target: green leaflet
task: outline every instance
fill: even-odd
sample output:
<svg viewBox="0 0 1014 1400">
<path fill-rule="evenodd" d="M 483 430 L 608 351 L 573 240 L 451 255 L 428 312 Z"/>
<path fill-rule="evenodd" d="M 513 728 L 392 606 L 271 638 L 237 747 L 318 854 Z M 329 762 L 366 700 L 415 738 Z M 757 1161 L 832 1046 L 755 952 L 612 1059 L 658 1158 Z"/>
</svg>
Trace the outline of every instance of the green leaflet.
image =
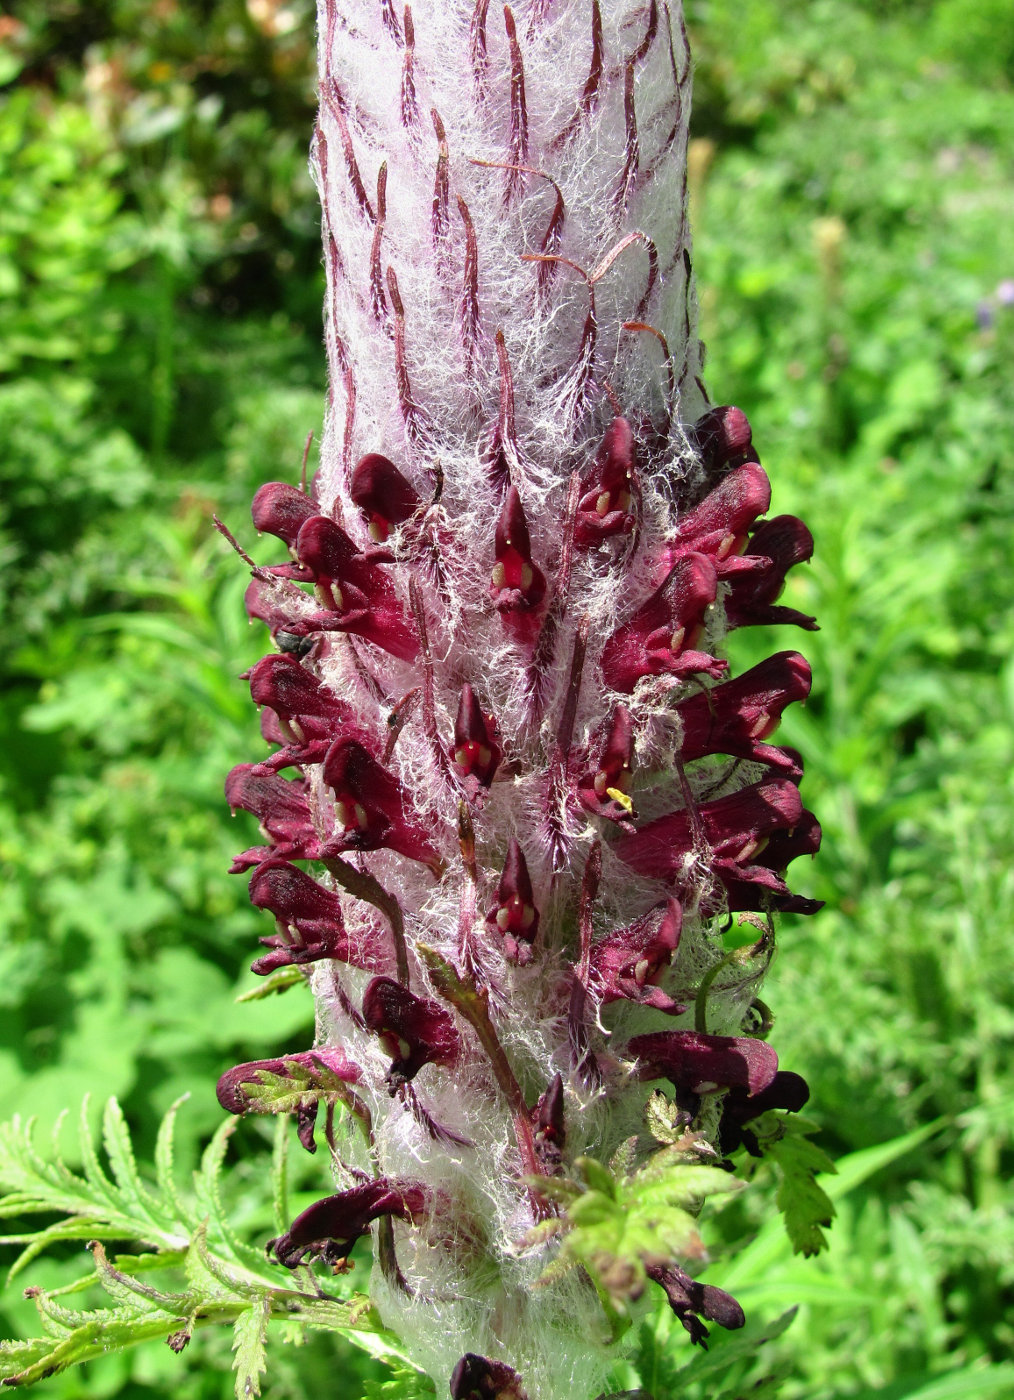
<svg viewBox="0 0 1014 1400">
<path fill-rule="evenodd" d="M 238 1316 L 234 1325 L 234 1348 L 235 1391 L 237 1400 L 255 1400 L 260 1394 L 260 1376 L 266 1371 L 266 1347 L 267 1329 L 270 1316 L 270 1306 L 265 1298 Z"/>
<path fill-rule="evenodd" d="M 225 1120 L 205 1151 L 188 1199 L 178 1191 L 173 1175 L 173 1126 L 179 1105 L 172 1106 L 158 1133 L 156 1185 L 145 1183 L 137 1169 L 131 1141 L 119 1104 L 110 1099 L 103 1116 L 103 1143 L 109 1171 L 103 1165 L 83 1117 L 81 1133 L 82 1174 L 71 1172 L 57 1156 L 49 1161 L 34 1149 L 31 1123 L 12 1122 L 0 1130 L 0 1215 L 62 1214 L 56 1223 L 2 1240 L 25 1245 L 11 1272 L 19 1271 L 50 1243 L 67 1239 L 89 1240 L 94 1271 L 60 1290 L 27 1290 L 38 1308 L 41 1336 L 25 1341 L 0 1343 L 0 1385 L 26 1385 L 94 1357 L 158 1338 L 181 1351 L 196 1330 L 213 1325 L 233 1326 L 237 1400 L 257 1399 L 265 1366 L 269 1323 L 283 1320 L 291 1327 L 383 1334 L 379 1321 L 365 1295 L 339 1297 L 302 1271 L 312 1291 L 289 1287 L 294 1276 L 267 1263 L 263 1252 L 239 1237 L 228 1218 L 222 1187 L 222 1169 L 235 1120 Z M 85 1310 L 67 1306 L 61 1299 L 96 1286 L 109 1300 L 106 1305 Z M 143 1252 L 108 1255 L 101 1240 L 144 1247 Z M 284 1159 L 276 1153 L 276 1172 Z"/>
<path fill-rule="evenodd" d="M 768 1142 L 758 1135 L 764 1154 L 774 1160 L 779 1169 L 781 1178 L 776 1195 L 776 1202 L 795 1253 L 813 1257 L 828 1246 L 824 1230 L 830 1227 L 835 1211 L 832 1201 L 816 1179 L 818 1172 L 835 1174 L 834 1162 L 806 1136 L 816 1129 L 805 1120 L 781 1117 L 778 1124 L 780 1133 Z"/>
<path fill-rule="evenodd" d="M 534 1247 L 562 1234 L 561 1247 L 542 1272 L 537 1286 L 548 1286 L 579 1265 L 588 1273 L 597 1290 L 614 1340 L 630 1325 L 629 1307 L 647 1284 L 646 1263 L 663 1258 L 682 1259 L 702 1251 L 696 1217 L 706 1196 L 737 1191 L 743 1184 L 726 1172 L 699 1163 L 691 1148 L 668 1147 L 653 1154 L 639 1169 L 630 1171 L 617 1164 L 611 1169 L 588 1156 L 576 1160 L 576 1177 L 531 1178 L 531 1184 L 563 1206 L 563 1217 L 538 1224 L 526 1237 L 526 1246 Z"/>
</svg>

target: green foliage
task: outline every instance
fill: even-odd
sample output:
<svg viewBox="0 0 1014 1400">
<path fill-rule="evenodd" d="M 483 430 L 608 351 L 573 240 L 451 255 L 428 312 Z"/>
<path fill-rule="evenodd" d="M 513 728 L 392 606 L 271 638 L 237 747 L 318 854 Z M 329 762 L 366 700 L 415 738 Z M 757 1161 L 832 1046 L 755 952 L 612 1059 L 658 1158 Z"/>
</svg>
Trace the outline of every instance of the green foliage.
<svg viewBox="0 0 1014 1400">
<path fill-rule="evenodd" d="M 607 1167 L 589 1156 L 577 1159 L 575 1177 L 532 1178 L 532 1184 L 564 1208 L 561 1216 L 548 1218 L 530 1231 L 526 1243 L 533 1245 L 559 1236 L 562 1242 L 537 1282 L 546 1286 L 580 1265 L 595 1284 L 615 1341 L 630 1324 L 629 1306 L 647 1287 L 646 1265 L 660 1259 L 698 1257 L 703 1250 L 696 1219 L 706 1198 L 735 1191 L 742 1183 L 703 1160 L 693 1140 L 656 1151 L 635 1171 L 621 1158 Z"/>
<path fill-rule="evenodd" d="M 15 1276 L 41 1251 L 66 1240 L 88 1240 L 94 1273 L 54 1290 L 30 1289 L 42 1325 L 42 1335 L 24 1341 L 0 1343 L 0 1385 L 23 1385 L 53 1375 L 73 1365 L 148 1341 L 163 1340 L 177 1354 L 187 1346 L 195 1330 L 210 1326 L 232 1325 L 236 1398 L 260 1396 L 269 1323 L 278 1320 L 296 1328 L 377 1333 L 383 1331 L 366 1295 L 339 1296 L 323 1289 L 306 1266 L 290 1276 L 299 1287 L 284 1287 L 262 1252 L 246 1243 L 234 1230 L 225 1210 L 221 1173 L 235 1118 L 223 1121 L 204 1153 L 189 1196 L 180 1193 L 173 1171 L 175 1104 L 160 1125 L 154 1185 L 142 1180 L 122 1112 L 115 1099 L 108 1100 L 103 1117 L 102 1140 L 110 1171 L 105 1170 L 94 1147 L 87 1114 L 83 1114 L 79 1142 L 84 1171 L 78 1175 L 63 1164 L 55 1139 L 49 1156 L 40 1156 L 32 1142 L 32 1126 L 14 1118 L 0 1133 L 0 1217 L 60 1214 L 57 1223 L 4 1238 L 0 1243 L 24 1245 L 10 1272 Z M 93 1290 L 97 1284 L 111 1304 L 82 1308 L 67 1306 L 62 1299 Z M 101 1240 L 131 1244 L 133 1252 L 109 1257 Z"/>
</svg>

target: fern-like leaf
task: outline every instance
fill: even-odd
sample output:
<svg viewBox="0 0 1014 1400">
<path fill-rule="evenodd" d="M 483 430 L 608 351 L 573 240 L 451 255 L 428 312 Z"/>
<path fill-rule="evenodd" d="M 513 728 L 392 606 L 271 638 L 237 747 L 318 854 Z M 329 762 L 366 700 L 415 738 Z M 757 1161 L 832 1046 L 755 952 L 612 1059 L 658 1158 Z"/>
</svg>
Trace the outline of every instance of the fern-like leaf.
<svg viewBox="0 0 1014 1400">
<path fill-rule="evenodd" d="M 160 1129 L 156 1154 L 156 1181 L 150 1185 L 139 1172 L 120 1105 L 110 1099 L 103 1116 L 102 1139 L 108 1167 L 101 1160 L 83 1114 L 81 1134 L 82 1173 L 69 1170 L 56 1153 L 49 1161 L 34 1148 L 32 1123 L 11 1122 L 0 1129 L 0 1216 L 58 1214 L 64 1218 L 35 1230 L 4 1237 L 0 1242 L 25 1246 L 11 1271 L 15 1274 L 52 1243 L 77 1239 L 90 1242 L 92 1273 L 58 1290 L 27 1289 L 39 1313 L 40 1337 L 0 1343 L 0 1387 L 29 1384 L 93 1357 L 158 1338 L 181 1351 L 196 1329 L 219 1324 L 233 1326 L 237 1400 L 256 1400 L 265 1366 L 269 1323 L 280 1320 L 299 1329 L 343 1330 L 381 1348 L 387 1336 L 366 1296 L 338 1297 L 324 1291 L 309 1270 L 300 1270 L 308 1290 L 291 1287 L 294 1276 L 269 1263 L 263 1252 L 238 1236 L 227 1217 L 222 1186 L 223 1165 L 235 1120 L 225 1121 L 204 1153 L 189 1200 L 178 1189 L 173 1172 L 173 1127 L 179 1103 L 172 1106 Z M 109 1298 L 107 1307 L 69 1307 L 66 1299 L 97 1287 Z M 102 1241 L 116 1241 L 142 1251 L 109 1256 Z"/>
</svg>

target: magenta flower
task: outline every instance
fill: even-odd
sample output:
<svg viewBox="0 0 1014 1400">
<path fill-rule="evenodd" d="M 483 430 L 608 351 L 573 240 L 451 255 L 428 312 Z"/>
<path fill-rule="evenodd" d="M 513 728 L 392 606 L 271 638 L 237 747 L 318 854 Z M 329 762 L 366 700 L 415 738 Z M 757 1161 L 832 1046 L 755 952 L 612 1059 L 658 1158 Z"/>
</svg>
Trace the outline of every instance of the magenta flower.
<svg viewBox="0 0 1014 1400">
<path fill-rule="evenodd" d="M 320 113 L 311 151 L 322 200 L 329 390 L 319 469 L 308 489 L 271 482 L 254 497 L 253 526 L 286 544 L 287 562 L 254 566 L 246 610 L 266 624 L 275 648 L 248 675 L 271 754 L 228 775 L 229 804 L 258 818 L 265 842 L 238 855 L 254 904 L 275 919 L 254 970 L 305 967 L 316 1003 L 316 1047 L 227 1071 L 218 1092 L 231 1112 L 293 1112 L 308 1148 L 323 1103 L 335 1186 L 270 1245 L 286 1268 L 316 1257 L 341 1270 L 356 1239 L 374 1234 L 373 1302 L 410 1357 L 458 1400 L 588 1400 L 603 1389 L 612 1359 L 609 1328 L 651 1283 L 697 1342 L 710 1322 L 740 1327 L 739 1304 L 686 1272 L 704 1249 L 689 1211 L 632 1261 L 581 1253 L 581 1192 L 609 1202 L 607 1162 L 637 1133 L 649 1081 L 688 1131 L 666 1158 L 691 1163 L 696 1194 L 721 1153 L 750 1143 L 754 1118 L 801 1107 L 800 1082 L 750 1030 L 758 975 L 718 977 L 723 920 L 740 910 L 767 929 L 779 912 L 811 913 L 818 905 L 789 888 L 789 864 L 819 847 L 820 827 L 802 803 L 800 755 L 773 742 L 785 709 L 808 697 L 811 671 L 799 653 L 783 650 L 743 673 L 725 639 L 740 626 L 814 620 L 777 601 L 789 569 L 811 557 L 813 539 L 794 516 L 767 517 L 772 491 L 741 410 L 710 405 L 701 377 L 684 188 L 690 63 L 679 5 L 631 0 L 532 0 L 525 7 L 458 0 L 431 6 L 320 0 Z M 553 1274 L 571 1244 L 583 1272 Z M 641 1160 L 654 1149 L 643 1131 L 630 1148 Z"/>
</svg>

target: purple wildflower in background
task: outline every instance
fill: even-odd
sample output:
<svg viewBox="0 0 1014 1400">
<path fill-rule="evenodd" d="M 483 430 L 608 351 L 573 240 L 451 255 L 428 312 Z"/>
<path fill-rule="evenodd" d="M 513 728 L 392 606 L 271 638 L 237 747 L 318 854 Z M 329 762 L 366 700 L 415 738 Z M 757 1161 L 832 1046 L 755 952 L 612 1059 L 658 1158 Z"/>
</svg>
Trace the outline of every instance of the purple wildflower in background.
<svg viewBox="0 0 1014 1400">
<path fill-rule="evenodd" d="M 270 1249 L 290 1269 L 311 1256 L 343 1269 L 357 1238 L 375 1235 L 375 1304 L 407 1353 L 455 1397 L 543 1400 L 594 1395 L 609 1367 L 598 1296 L 581 1270 L 535 1290 L 554 1243 L 526 1249 L 531 1229 L 555 1211 L 548 1183 L 587 1156 L 605 1162 L 638 1129 L 649 1083 L 668 1085 L 702 1142 L 739 1144 L 760 1107 L 800 1108 L 797 1084 L 780 1080 L 775 1050 L 748 1033 L 759 973 L 712 984 L 702 1030 L 691 1005 L 723 954 L 720 926 L 729 913 L 813 912 L 786 882 L 790 862 L 819 848 L 820 828 L 799 797 L 800 756 L 770 742 L 785 707 L 809 694 L 809 666 L 792 650 L 733 675 L 723 641 L 735 627 L 815 621 L 777 602 L 788 569 L 812 555 L 812 537 L 795 517 L 766 518 L 771 491 L 740 410 L 709 405 L 701 376 L 685 203 L 691 60 L 678 4 L 633 0 L 454 0 L 415 8 L 385 0 L 324 0 L 320 7 L 320 113 L 311 151 L 323 207 L 329 393 L 319 471 L 308 490 L 271 482 L 254 498 L 254 524 L 289 547 L 289 563 L 255 568 L 246 603 L 279 648 L 248 674 L 272 753 L 232 770 L 227 800 L 259 819 L 265 843 L 242 852 L 232 868 L 251 871 L 250 899 L 277 920 L 253 969 L 307 968 L 317 1008 L 317 1048 L 229 1071 L 218 1092 L 230 1111 L 258 1110 L 264 1082 L 290 1093 L 305 1145 L 313 1147 L 317 1097 L 328 1105 L 327 1135 L 337 1190 L 303 1212 Z M 663 1253 L 646 1268 L 693 1339 L 743 1323 L 739 1305 Z"/>
</svg>

